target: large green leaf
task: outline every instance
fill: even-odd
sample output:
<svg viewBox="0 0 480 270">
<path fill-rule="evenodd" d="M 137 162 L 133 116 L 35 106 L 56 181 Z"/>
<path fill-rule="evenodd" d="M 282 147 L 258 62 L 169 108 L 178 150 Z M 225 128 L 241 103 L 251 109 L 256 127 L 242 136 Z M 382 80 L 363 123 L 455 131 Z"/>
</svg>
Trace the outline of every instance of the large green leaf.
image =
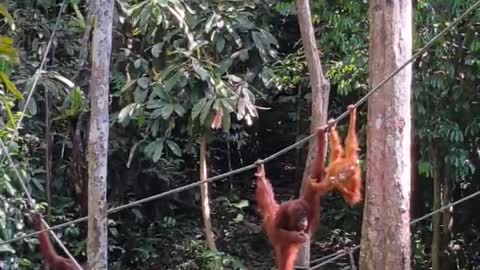
<svg viewBox="0 0 480 270">
<path fill-rule="evenodd" d="M 22 93 L 19 91 L 17 89 L 14 83 L 9 79 L 8 75 L 3 72 L 0 71 L 0 79 L 2 83 L 8 91 L 12 94 L 19 100 L 23 101 L 24 99 Z"/>
</svg>

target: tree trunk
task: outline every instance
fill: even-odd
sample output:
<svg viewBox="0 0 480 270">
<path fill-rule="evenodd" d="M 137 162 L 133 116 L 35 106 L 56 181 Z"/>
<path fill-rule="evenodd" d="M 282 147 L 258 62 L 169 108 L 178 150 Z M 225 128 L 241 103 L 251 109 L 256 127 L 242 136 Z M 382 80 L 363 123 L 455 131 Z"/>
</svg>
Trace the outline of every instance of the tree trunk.
<svg viewBox="0 0 480 270">
<path fill-rule="evenodd" d="M 302 127 L 302 110 L 303 104 L 302 100 L 303 98 L 302 83 L 299 83 L 298 87 L 297 87 L 296 110 L 296 118 L 295 137 L 298 139 L 303 132 Z M 303 176 L 303 171 L 301 170 L 302 156 L 304 149 L 305 148 L 299 147 L 295 149 L 295 179 L 299 179 Z"/>
<path fill-rule="evenodd" d="M 44 87 L 45 107 L 45 142 L 46 146 L 45 153 L 45 159 L 46 181 L 47 207 L 47 223 L 51 224 L 52 194 L 52 146 L 53 142 L 51 132 L 51 127 L 50 112 L 51 108 L 50 99 L 50 95 L 47 87 Z M 43 270 L 50 270 L 48 263 L 44 262 Z"/>
<path fill-rule="evenodd" d="M 209 202 L 208 187 L 208 183 L 200 184 L 201 200 L 201 206 L 204 224 L 204 231 L 206 236 L 207 244 L 210 250 L 217 251 L 211 222 L 211 218 Z M 200 139 L 200 181 L 204 181 L 208 178 L 206 157 L 207 155 L 207 142 L 206 135 L 203 135 Z"/>
<path fill-rule="evenodd" d="M 44 88 L 45 106 L 45 143 L 46 147 L 45 156 L 46 183 L 47 202 L 48 206 L 47 211 L 47 222 L 49 223 L 51 222 L 52 194 L 52 148 L 53 142 L 51 132 L 51 127 L 50 112 L 51 108 L 50 101 L 50 95 L 47 87 Z"/>
<path fill-rule="evenodd" d="M 309 0 L 297 0 L 297 12 L 304 51 L 309 72 L 310 81 L 312 89 L 312 113 L 311 118 L 310 131 L 313 132 L 319 127 L 326 124 L 327 120 L 329 92 L 330 92 L 330 83 L 324 76 L 318 51 L 316 44 L 315 36 L 310 11 Z M 304 190 L 304 186 L 309 177 L 311 164 L 316 155 L 317 143 L 315 139 L 310 142 L 302 182 L 302 187 L 300 193 L 302 194 Z M 310 244 L 308 241 L 300 251 L 297 259 L 296 266 L 301 267 L 309 267 L 310 261 Z"/>
<path fill-rule="evenodd" d="M 446 270 L 450 269 L 450 260 L 449 253 L 445 252 L 449 246 L 451 234 L 451 226 L 453 222 L 452 217 L 452 211 L 453 207 L 450 207 L 449 209 L 441 213 L 442 218 L 441 225 L 441 231 L 440 254 L 440 269 Z M 441 159 L 442 176 L 440 180 L 442 185 L 441 196 L 441 207 L 442 207 L 451 203 L 451 187 L 448 176 L 446 177 L 447 173 L 445 170 L 445 163 L 443 159 Z"/>
<path fill-rule="evenodd" d="M 75 123 L 72 123 L 72 138 L 72 165 L 73 169 L 72 173 L 74 182 L 74 189 L 81 216 L 88 216 L 88 168 L 85 151 L 88 137 L 88 131 L 87 112 L 81 112 Z"/>
<path fill-rule="evenodd" d="M 362 240 L 360 269 L 365 270 L 387 269 L 392 270 L 410 270 L 411 247 L 410 238 L 410 183 L 411 165 L 410 161 L 411 133 L 411 66 L 407 66 L 370 98 L 368 105 L 367 152 L 367 169 L 365 202 L 362 231 Z M 369 2 L 370 30 L 369 62 L 370 84 L 372 88 L 409 59 L 412 52 L 412 6 L 411 1 L 389 1 L 373 0 Z"/>
<path fill-rule="evenodd" d="M 432 235 L 431 252 L 432 270 L 439 270 L 440 264 L 440 249 L 441 235 L 440 231 L 441 217 L 441 213 L 436 213 L 432 218 Z M 441 179 L 442 175 L 441 170 L 439 159 L 437 154 L 435 154 L 434 157 L 436 159 L 434 163 L 433 188 L 433 197 L 432 210 L 438 210 L 441 206 Z"/>
<path fill-rule="evenodd" d="M 89 213 L 87 250 L 88 264 L 88 269 L 99 269 L 103 270 L 108 269 L 108 253 L 107 202 L 106 198 L 107 186 L 107 172 L 108 150 L 109 126 L 109 74 L 111 50 L 112 24 L 114 5 L 114 0 L 96 1 L 96 8 L 94 9 L 95 21 L 92 43 L 92 63 L 89 94 L 90 93 L 91 110 L 88 146 L 88 169 L 89 181 L 88 186 L 89 194 L 88 209 Z"/>
<path fill-rule="evenodd" d="M 72 122 L 72 168 L 73 182 L 76 200 L 79 207 L 81 216 L 88 216 L 88 173 L 87 156 L 86 151 L 88 143 L 89 125 L 89 112 L 86 111 L 81 112 L 76 120 Z M 74 77 L 75 82 L 85 93 L 86 98 L 90 97 L 87 89 L 89 82 L 88 78 L 91 77 L 89 65 L 91 64 L 90 51 L 93 22 L 92 17 L 94 17 L 95 3 L 91 0 L 88 4 L 88 14 L 85 23 L 85 31 L 81 43 L 83 46 L 81 46 L 78 60 L 79 64 L 77 73 Z M 74 8 L 77 14 L 78 6 L 73 3 Z M 81 12 L 78 17 L 82 17 Z"/>
</svg>

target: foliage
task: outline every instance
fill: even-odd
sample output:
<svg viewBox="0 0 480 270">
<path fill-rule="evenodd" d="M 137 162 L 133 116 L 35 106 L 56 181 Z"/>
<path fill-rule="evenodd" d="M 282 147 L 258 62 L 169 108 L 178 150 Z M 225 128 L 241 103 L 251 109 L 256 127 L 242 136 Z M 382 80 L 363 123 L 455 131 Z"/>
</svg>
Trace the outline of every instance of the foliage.
<svg viewBox="0 0 480 270">
<path fill-rule="evenodd" d="M 440 43 L 422 57 L 417 66 L 417 83 L 415 94 L 416 105 L 415 114 L 418 138 L 422 141 L 420 151 L 419 172 L 428 177 L 432 177 L 434 165 L 431 160 L 437 155 L 444 156 L 449 178 L 453 180 L 463 182 L 474 174 L 476 169 L 472 154 L 477 151 L 475 145 L 480 133 L 480 118 L 476 116 L 480 112 L 475 103 L 479 96 L 476 87 L 480 65 L 479 60 L 474 57 L 478 52 L 480 48 L 475 20 L 476 15 L 467 21 L 448 33 L 442 39 L 442 45 Z M 433 20 L 433 17 L 422 15 L 446 7 L 442 4 L 438 4 L 422 1 L 419 7 L 417 19 L 421 27 L 417 30 L 422 34 L 417 41 L 419 45 L 425 43 L 445 27 L 452 18 L 471 5 L 474 1 L 467 1 L 461 4 L 453 1 L 448 12 L 444 12 Z M 427 25 L 434 25 L 433 29 Z M 431 145 L 438 146 L 432 149 Z"/>
<path fill-rule="evenodd" d="M 165 149 L 177 156 L 181 155 L 181 148 L 170 138 L 177 127 L 189 134 L 196 134 L 204 128 L 216 128 L 220 126 L 226 131 L 230 130 L 232 121 L 230 113 L 236 113 L 236 120 L 245 119 L 250 125 L 257 114 L 254 104 L 255 99 L 251 82 L 256 74 L 244 74 L 247 66 L 258 59 L 266 61 L 275 56 L 274 46 L 278 46 L 276 39 L 265 29 L 255 26 L 255 14 L 262 12 L 251 2 L 242 3 L 231 1 L 206 3 L 190 1 L 188 7 L 184 2 L 174 1 L 157 2 L 143 1 L 127 8 L 135 35 L 145 36 L 144 45 L 154 58 L 150 61 L 131 53 L 129 67 L 124 86 L 116 92 L 124 106 L 118 114 L 118 122 L 125 127 L 135 120 L 137 126 L 154 138 L 146 137 L 144 152 L 155 162 L 161 157 Z M 177 25 L 171 25 L 171 17 Z"/>
</svg>

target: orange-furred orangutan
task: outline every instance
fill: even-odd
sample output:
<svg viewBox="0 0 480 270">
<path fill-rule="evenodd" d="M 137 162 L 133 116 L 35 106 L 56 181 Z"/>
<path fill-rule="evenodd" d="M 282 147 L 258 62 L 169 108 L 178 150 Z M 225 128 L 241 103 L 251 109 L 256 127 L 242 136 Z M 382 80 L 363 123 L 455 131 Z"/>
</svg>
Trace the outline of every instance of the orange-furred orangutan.
<svg viewBox="0 0 480 270">
<path fill-rule="evenodd" d="M 338 189 L 347 203 L 353 205 L 361 201 L 362 200 L 361 187 L 362 183 L 361 178 L 361 172 L 359 162 L 358 150 L 359 150 L 357 137 L 355 128 L 356 122 L 356 110 L 354 106 L 350 105 L 348 109 L 350 110 L 350 119 L 348 133 L 345 142 L 345 152 L 341 144 L 339 136 L 335 126 L 331 127 L 330 142 L 331 152 L 328 166 L 325 170 L 325 175 L 323 181 L 317 182 L 312 180 L 310 183 L 312 189 L 318 192 L 324 193 L 334 189 Z"/>
<path fill-rule="evenodd" d="M 72 260 L 59 256 L 55 251 L 54 247 L 50 241 L 47 230 L 39 234 L 40 251 L 45 260 L 52 270 L 78 270 L 75 264 Z M 35 226 L 38 231 L 44 230 L 45 228 L 42 222 L 42 216 L 39 214 L 35 214 L 34 219 Z"/>
<path fill-rule="evenodd" d="M 300 199 L 292 200 L 282 203 L 280 206 L 275 199 L 273 190 L 270 181 L 266 178 L 263 164 L 258 164 L 256 176 L 257 180 L 256 195 L 257 204 L 266 233 L 274 248 L 277 268 L 280 270 L 293 270 L 294 264 L 299 250 L 302 244 L 309 240 L 314 231 L 319 220 L 319 195 L 307 185 L 305 190 Z M 319 131 L 319 137 L 323 137 L 322 143 L 318 147 L 324 149 L 325 131 Z M 323 163 L 320 163 L 322 168 L 318 170 L 323 170 Z"/>
</svg>

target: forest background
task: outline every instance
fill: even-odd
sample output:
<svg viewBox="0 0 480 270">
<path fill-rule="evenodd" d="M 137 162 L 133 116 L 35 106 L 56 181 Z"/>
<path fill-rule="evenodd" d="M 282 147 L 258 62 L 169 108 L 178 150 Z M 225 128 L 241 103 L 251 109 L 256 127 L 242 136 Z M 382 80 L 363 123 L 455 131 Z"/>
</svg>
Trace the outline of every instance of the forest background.
<svg viewBox="0 0 480 270">
<path fill-rule="evenodd" d="M 249 164 L 282 148 L 307 135 L 309 131 L 310 101 L 309 79 L 293 1 L 224 1 L 180 0 L 138 1 L 117 0 L 115 8 L 111 77 L 111 120 L 108 177 L 108 200 L 111 207 L 162 192 L 198 180 L 198 137 L 208 141 L 208 169 L 210 177 Z M 23 91 L 31 86 L 33 76 L 40 63 L 62 2 L 49 0 L 17 0 L 4 3 L 11 15 L 3 10 L 2 34 L 12 37 L 14 44 L 3 39 L 0 49 L 1 55 L 0 76 L 5 87 L 0 93 L 0 137 L 7 142 L 15 138 L 8 146 L 38 201 L 48 202 L 46 152 L 51 153 L 51 220 L 55 225 L 86 214 L 83 167 L 85 163 L 85 147 L 88 79 L 85 75 L 83 36 L 87 6 L 81 1 L 69 1 L 60 21 L 44 74 L 29 106 L 20 138 L 11 131 L 21 115 Z M 414 64 L 413 100 L 414 120 L 412 165 L 412 219 L 479 189 L 480 97 L 480 15 L 478 11 L 450 31 Z M 218 253 L 209 250 L 204 239 L 199 189 L 192 189 L 110 216 L 109 225 L 109 259 L 112 269 L 141 269 L 147 265 L 161 265 L 163 269 L 267 269 L 273 263 L 271 249 L 261 229 L 253 198 L 254 190 L 253 172 L 248 172 L 210 184 L 212 219 Z M 312 15 L 323 66 L 331 84 L 329 117 L 337 116 L 368 90 L 368 3 L 364 1 L 341 1 L 312 1 Z M 480 221 L 474 211 L 480 199 L 473 199 L 412 228 L 414 269 L 429 269 L 432 254 L 441 254 L 445 269 L 476 269 L 480 263 Z M 314 259 L 360 242 L 362 207 L 350 208 L 335 194 L 322 199 L 321 227 L 312 245 Z M 23 216 L 27 206 L 9 163 L 0 159 L 0 239 L 7 240 L 32 227 Z M 475 1 L 416 1 L 414 49 L 420 48 Z M 267 169 L 281 201 L 297 197 L 306 156 L 305 146 L 268 164 Z M 0 247 L 0 269 L 38 269 L 41 261 L 35 238 Z M 81 224 L 63 230 L 62 238 L 76 257 L 84 257 L 86 226 Z M 366 110 L 359 110 L 361 147 L 365 149 Z M 220 119 L 223 130 L 211 131 L 213 119 Z M 346 258 L 328 266 L 335 270 L 348 263 Z M 47 114 L 50 122 L 50 136 L 45 136 Z M 69 81 L 74 81 L 78 88 L 68 88 Z"/>
</svg>

